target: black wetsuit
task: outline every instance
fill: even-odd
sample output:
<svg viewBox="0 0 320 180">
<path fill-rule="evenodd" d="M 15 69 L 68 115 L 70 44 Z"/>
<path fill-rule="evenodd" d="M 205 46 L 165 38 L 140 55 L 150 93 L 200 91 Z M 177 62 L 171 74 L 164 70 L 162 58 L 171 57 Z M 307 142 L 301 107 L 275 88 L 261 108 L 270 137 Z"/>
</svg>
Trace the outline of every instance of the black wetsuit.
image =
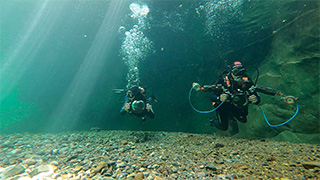
<svg viewBox="0 0 320 180">
<path fill-rule="evenodd" d="M 224 131 L 228 130 L 229 125 L 229 121 L 235 126 L 234 133 L 236 133 L 239 131 L 237 123 L 235 120 L 245 123 L 247 122 L 248 108 L 249 103 L 248 97 L 251 95 L 255 95 L 258 101 L 254 104 L 260 104 L 260 97 L 257 92 L 249 88 L 253 87 L 254 83 L 247 77 L 243 77 L 242 83 L 239 83 L 232 78 L 230 74 L 224 74 L 214 83 L 214 87 L 219 87 L 212 91 L 210 96 L 211 102 L 215 102 L 216 106 L 221 103 L 220 99 L 220 95 L 224 93 L 228 95 L 227 101 L 224 102 L 216 111 L 217 119 L 213 121 L 214 125 L 219 129 Z"/>
<path fill-rule="evenodd" d="M 123 106 L 120 111 L 120 114 L 125 115 L 127 111 L 125 111 L 124 108 L 125 104 L 129 102 L 130 104 L 130 108 L 128 111 L 131 114 L 135 116 L 144 118 L 148 117 L 152 119 L 154 119 L 155 115 L 152 108 L 151 109 L 149 112 L 146 108 L 146 104 L 148 103 L 151 105 L 151 100 L 146 98 L 146 94 L 143 92 L 140 91 L 142 90 L 138 87 L 133 87 L 130 89 L 132 92 L 133 97 L 134 95 L 134 99 L 130 101 L 128 97 L 126 95 L 125 98 L 125 102 Z M 132 109 L 131 104 L 131 103 L 136 100 L 138 101 L 141 100 L 145 103 L 145 107 L 144 108 L 141 112 L 137 112 Z"/>
</svg>

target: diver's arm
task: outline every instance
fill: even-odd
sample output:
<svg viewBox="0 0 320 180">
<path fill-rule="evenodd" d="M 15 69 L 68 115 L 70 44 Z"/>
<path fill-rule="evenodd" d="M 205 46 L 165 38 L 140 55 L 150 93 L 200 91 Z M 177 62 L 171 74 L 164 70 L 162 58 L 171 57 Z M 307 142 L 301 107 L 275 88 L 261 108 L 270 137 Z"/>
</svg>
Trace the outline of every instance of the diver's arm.
<svg viewBox="0 0 320 180">
<path fill-rule="evenodd" d="M 257 91 L 256 87 L 252 81 L 250 79 L 250 82 L 248 86 L 249 87 L 251 87 L 248 90 L 249 93 L 249 97 L 248 98 L 249 102 L 257 105 L 260 103 L 261 99 Z"/>
<path fill-rule="evenodd" d="M 121 116 L 122 115 L 125 115 L 126 114 L 126 110 L 124 108 L 124 106 L 123 106 L 120 111 Z"/>
<path fill-rule="evenodd" d="M 258 105 L 260 103 L 261 99 L 260 97 L 256 91 L 254 91 L 251 93 L 250 94 L 248 98 L 250 103 L 252 103 Z"/>
<path fill-rule="evenodd" d="M 211 91 L 210 100 L 213 102 L 221 102 L 220 96 L 221 96 L 222 93 L 223 95 L 223 91 L 221 87 L 223 87 L 223 79 L 219 78 L 212 86 L 214 87 L 210 89 L 212 90 Z"/>
<path fill-rule="evenodd" d="M 260 99 L 256 96 L 253 94 L 249 96 L 248 99 L 250 103 L 256 104 L 256 105 L 260 103 Z"/>
<path fill-rule="evenodd" d="M 130 109 L 130 103 L 128 102 L 126 102 L 121 109 L 120 112 L 121 115 L 125 115 L 128 110 Z"/>
<path fill-rule="evenodd" d="M 155 115 L 153 109 L 152 110 L 152 105 L 147 102 L 146 107 L 146 112 L 147 116 L 151 118 L 152 119 L 154 119 Z"/>
<path fill-rule="evenodd" d="M 122 109 L 120 111 L 121 116 L 122 115 L 125 115 L 126 113 L 127 112 Z"/>
<path fill-rule="evenodd" d="M 216 92 L 211 92 L 210 99 L 212 102 L 220 102 L 220 96 L 215 93 Z"/>
<path fill-rule="evenodd" d="M 120 113 L 121 115 L 125 115 L 126 113 L 130 108 L 130 103 L 128 98 L 126 95 L 125 100 L 125 101 L 122 108 L 121 107 Z"/>
</svg>

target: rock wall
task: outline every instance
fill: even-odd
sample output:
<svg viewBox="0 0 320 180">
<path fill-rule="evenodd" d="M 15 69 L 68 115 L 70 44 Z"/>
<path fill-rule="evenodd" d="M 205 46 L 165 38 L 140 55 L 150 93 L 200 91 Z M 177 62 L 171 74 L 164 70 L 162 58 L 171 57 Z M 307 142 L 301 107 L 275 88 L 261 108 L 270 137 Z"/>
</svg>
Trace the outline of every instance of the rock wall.
<svg viewBox="0 0 320 180">
<path fill-rule="evenodd" d="M 320 40 L 319 29 L 320 25 L 319 20 L 319 10 L 309 11 L 303 18 L 297 18 L 290 24 L 280 31 L 274 32 L 271 50 L 270 53 L 259 68 L 260 70 L 260 77 L 258 84 L 264 86 L 271 87 L 287 95 L 292 95 L 299 98 L 297 102 L 300 107 L 300 111 L 296 118 L 284 126 L 273 128 L 270 127 L 264 122 L 262 114 L 257 106 L 251 106 L 248 124 L 242 127 L 246 129 L 239 136 L 260 137 L 272 137 L 276 140 L 281 140 L 297 142 L 301 142 L 320 143 L 320 127 L 319 120 L 320 116 L 319 109 L 319 68 L 320 52 L 319 54 Z M 271 124 L 279 124 L 285 121 L 294 115 L 296 109 L 295 105 L 288 105 L 282 101 L 279 97 L 274 97 L 265 95 L 261 95 L 263 100 L 260 105 L 265 111 L 267 117 Z"/>
</svg>

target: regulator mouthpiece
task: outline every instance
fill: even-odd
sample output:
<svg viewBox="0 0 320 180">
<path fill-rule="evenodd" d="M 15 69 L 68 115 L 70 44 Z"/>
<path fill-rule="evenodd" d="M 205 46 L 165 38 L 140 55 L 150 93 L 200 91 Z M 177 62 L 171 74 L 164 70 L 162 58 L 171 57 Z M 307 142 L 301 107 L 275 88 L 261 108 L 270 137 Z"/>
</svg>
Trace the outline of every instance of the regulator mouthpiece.
<svg viewBox="0 0 320 180">
<path fill-rule="evenodd" d="M 199 91 L 201 87 L 199 83 L 194 82 L 192 85 L 192 87 L 195 91 Z"/>
</svg>

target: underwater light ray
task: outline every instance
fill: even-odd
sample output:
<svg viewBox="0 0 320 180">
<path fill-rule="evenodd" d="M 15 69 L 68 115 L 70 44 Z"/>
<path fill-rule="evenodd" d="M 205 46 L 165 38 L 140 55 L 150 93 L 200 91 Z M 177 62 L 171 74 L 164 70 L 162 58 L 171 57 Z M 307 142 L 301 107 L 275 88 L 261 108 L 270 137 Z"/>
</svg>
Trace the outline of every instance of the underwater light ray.
<svg viewBox="0 0 320 180">
<path fill-rule="evenodd" d="M 52 16 L 53 11 L 50 7 L 49 0 L 44 0 L 46 1 L 41 2 L 40 8 L 34 17 L 30 20 L 30 24 L 24 33 L 23 31 L 21 40 L 13 47 L 15 47 L 12 51 L 4 61 L 0 70 L 0 78 L 1 88 L 0 99 L 5 98 L 10 92 L 15 85 L 18 80 L 20 80 L 24 73 L 30 66 L 34 60 L 41 45 L 46 39 L 47 34 L 50 30 L 56 19 L 56 16 Z"/>
<path fill-rule="evenodd" d="M 98 77 L 102 71 L 102 68 L 106 62 L 105 58 L 108 58 L 108 53 L 112 47 L 117 29 L 115 25 L 120 22 L 122 15 L 120 15 L 121 11 L 119 11 L 122 5 L 122 1 L 111 1 L 102 23 L 88 52 L 68 88 L 63 96 L 63 97 L 53 114 L 51 115 L 47 131 L 49 130 L 68 130 L 64 128 L 64 124 L 65 125 L 72 129 L 77 123 L 81 112 L 85 106 L 91 93 L 96 84 Z M 105 32 L 111 29 L 115 29 L 115 32 Z"/>
</svg>

